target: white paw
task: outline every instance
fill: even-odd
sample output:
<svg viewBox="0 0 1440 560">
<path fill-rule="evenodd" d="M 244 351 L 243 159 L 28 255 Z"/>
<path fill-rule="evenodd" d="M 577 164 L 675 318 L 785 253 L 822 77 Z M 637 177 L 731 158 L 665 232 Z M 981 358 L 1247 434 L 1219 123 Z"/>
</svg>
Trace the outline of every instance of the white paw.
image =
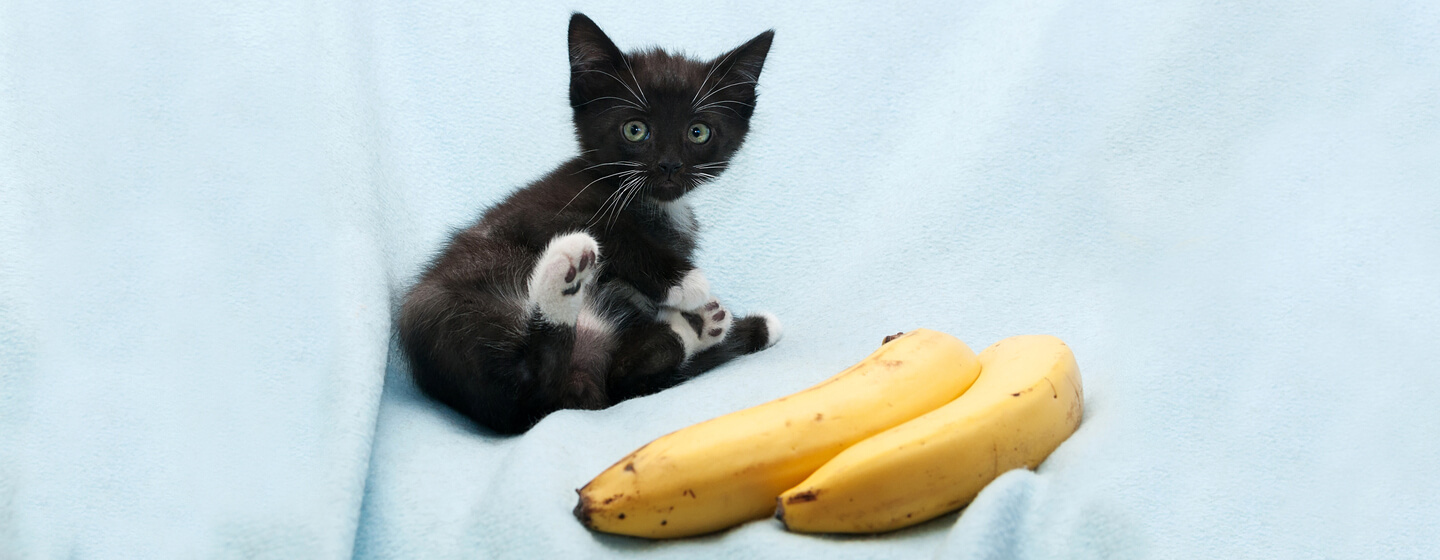
<svg viewBox="0 0 1440 560">
<path fill-rule="evenodd" d="M 684 345 L 687 358 L 720 342 L 728 332 L 733 319 L 730 313 L 720 305 L 718 301 L 713 300 L 690 312 L 672 310 L 666 313 L 665 320 L 679 337 Z"/>
<path fill-rule="evenodd" d="M 661 304 L 662 306 L 685 311 L 695 310 L 711 301 L 710 288 L 708 281 L 701 270 L 697 268 L 689 271 L 677 285 L 671 287 L 668 291 L 666 299 Z"/>
<path fill-rule="evenodd" d="M 553 238 L 533 270 L 528 283 L 528 297 L 546 319 L 554 324 L 575 325 L 585 301 L 584 289 L 598 268 L 599 248 L 597 242 L 586 233 L 578 232 Z"/>
</svg>

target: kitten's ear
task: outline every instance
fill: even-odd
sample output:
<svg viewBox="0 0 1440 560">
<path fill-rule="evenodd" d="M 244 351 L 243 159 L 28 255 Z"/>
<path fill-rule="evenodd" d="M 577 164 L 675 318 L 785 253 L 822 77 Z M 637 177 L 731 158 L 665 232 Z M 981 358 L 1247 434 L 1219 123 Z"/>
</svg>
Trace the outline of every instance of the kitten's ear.
<svg viewBox="0 0 1440 560">
<path fill-rule="evenodd" d="M 605 74 L 614 74 L 616 68 L 623 67 L 624 55 L 595 23 L 582 13 L 575 12 L 569 23 L 568 38 L 571 72 L 571 105 L 576 106 L 586 101 L 604 86 Z"/>
<path fill-rule="evenodd" d="M 708 86 L 702 97 L 707 97 L 712 101 L 716 99 L 728 99 L 741 101 L 744 105 L 739 107 L 746 118 L 751 114 L 756 97 L 755 88 L 773 39 L 774 30 L 767 30 L 739 47 L 716 58 L 711 64 L 712 74 L 720 78 L 713 86 Z"/>
</svg>

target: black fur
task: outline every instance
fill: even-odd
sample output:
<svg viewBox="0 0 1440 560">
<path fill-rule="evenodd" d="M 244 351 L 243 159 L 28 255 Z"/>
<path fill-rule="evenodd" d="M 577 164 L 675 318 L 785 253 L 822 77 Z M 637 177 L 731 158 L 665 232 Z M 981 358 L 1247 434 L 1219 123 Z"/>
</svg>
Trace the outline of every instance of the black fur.
<svg viewBox="0 0 1440 560">
<path fill-rule="evenodd" d="M 680 336 L 655 317 L 668 291 L 693 268 L 694 231 L 663 208 L 709 179 L 698 173 L 717 175 L 745 138 L 756 98 L 755 85 L 771 42 L 770 31 L 709 62 L 700 62 L 655 49 L 623 55 L 593 21 L 577 12 L 570 20 L 571 102 L 581 155 L 487 210 L 476 224 L 456 234 L 406 297 L 396 326 L 418 386 L 426 393 L 498 433 L 521 433 L 551 412 L 564 408 L 595 409 L 668 388 L 736 357 L 765 347 L 769 336 L 765 321 L 758 317 L 736 319 L 721 342 L 686 359 Z M 550 323 L 527 304 L 526 281 L 553 237 L 577 231 L 587 232 L 600 243 L 600 269 L 584 292 L 614 327 L 609 333 Z M 649 136 L 639 143 L 625 139 L 620 128 L 633 119 L 648 124 Z M 696 122 L 710 126 L 709 141 L 698 144 L 687 138 Z M 618 171 L 641 171 L 617 177 Z"/>
</svg>

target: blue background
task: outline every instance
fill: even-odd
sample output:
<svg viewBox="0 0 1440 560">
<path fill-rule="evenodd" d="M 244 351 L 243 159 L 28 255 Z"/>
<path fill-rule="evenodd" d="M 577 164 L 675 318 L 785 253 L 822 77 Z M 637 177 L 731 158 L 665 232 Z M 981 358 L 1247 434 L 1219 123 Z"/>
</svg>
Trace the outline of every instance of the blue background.
<svg viewBox="0 0 1440 560">
<path fill-rule="evenodd" d="M 1433 2 L 942 2 L 905 5 L 757 2 L 646 4 L 423 2 L 33 2 L 0 0 L 0 558 L 197 557 L 689 557 L 1204 558 L 1249 557 L 1421 558 L 1439 556 L 1440 344 L 1440 5 Z M 581 8 L 625 50 L 655 44 L 710 58 L 770 27 L 776 29 L 749 142 L 723 178 L 693 196 L 704 234 L 700 260 L 717 294 L 737 311 L 775 311 L 787 327 L 781 344 L 669 391 L 597 412 L 558 412 L 522 438 L 495 439 L 417 394 L 391 342 L 390 319 L 405 289 L 454 227 L 576 152 L 567 106 L 566 19 Z M 1010 334 L 1053 333 L 1074 347 L 1085 379 L 1086 422 L 1036 473 L 1010 472 L 962 513 L 884 537 L 834 538 L 787 534 L 771 519 L 700 539 L 659 544 L 590 534 L 570 517 L 575 489 L 623 454 L 665 432 L 806 387 L 867 355 L 885 334 L 923 326 L 955 334 L 978 350 Z"/>
</svg>

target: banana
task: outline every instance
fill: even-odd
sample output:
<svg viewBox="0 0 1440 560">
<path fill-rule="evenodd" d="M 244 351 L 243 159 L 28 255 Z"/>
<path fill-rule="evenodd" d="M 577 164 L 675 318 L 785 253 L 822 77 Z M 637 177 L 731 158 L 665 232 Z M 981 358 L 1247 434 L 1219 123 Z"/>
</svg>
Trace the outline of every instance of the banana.
<svg viewBox="0 0 1440 560">
<path fill-rule="evenodd" d="M 791 532 L 870 533 L 892 530 L 919 523 L 967 505 L 985 485 L 1004 472 L 1017 467 L 1034 468 L 1077 429 L 1083 413 L 1083 397 L 1078 367 L 1070 349 L 1054 336 L 1017 336 L 1000 341 L 978 355 L 983 368 L 978 380 L 961 397 L 933 411 L 849 447 L 777 499 L 777 515 Z"/>
<path fill-rule="evenodd" d="M 652 538 L 673 538 L 707 533 L 774 514 L 776 496 L 801 480 L 850 445 L 950 402 L 972 385 L 981 370 L 975 354 L 961 340 L 937 331 L 918 329 L 890 341 L 861 362 L 804 391 L 679 430 L 647 444 L 616 463 L 580 489 L 575 515 L 588 528 L 603 532 Z"/>
</svg>

